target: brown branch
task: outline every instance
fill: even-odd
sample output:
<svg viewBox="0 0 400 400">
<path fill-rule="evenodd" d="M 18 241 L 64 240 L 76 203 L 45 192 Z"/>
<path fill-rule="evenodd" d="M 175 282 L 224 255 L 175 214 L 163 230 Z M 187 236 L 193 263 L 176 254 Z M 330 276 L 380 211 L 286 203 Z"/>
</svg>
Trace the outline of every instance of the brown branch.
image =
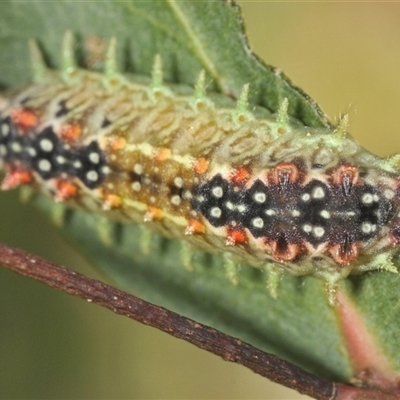
<svg viewBox="0 0 400 400">
<path fill-rule="evenodd" d="M 225 360 L 243 365 L 255 372 L 273 381 L 320 400 L 331 400 L 336 399 L 338 385 L 311 374 L 294 365 L 275 356 L 264 352 L 240 340 L 224 334 L 210 327 L 201 324 L 160 307 L 151 304 L 103 283 L 44 260 L 36 256 L 0 243 L 0 264 L 20 274 L 42 282 L 52 287 L 95 303 L 147 325 L 157 328 L 175 337 L 182 339 L 199 347 L 220 356 Z M 342 390 L 347 386 L 341 385 L 339 386 Z"/>
</svg>

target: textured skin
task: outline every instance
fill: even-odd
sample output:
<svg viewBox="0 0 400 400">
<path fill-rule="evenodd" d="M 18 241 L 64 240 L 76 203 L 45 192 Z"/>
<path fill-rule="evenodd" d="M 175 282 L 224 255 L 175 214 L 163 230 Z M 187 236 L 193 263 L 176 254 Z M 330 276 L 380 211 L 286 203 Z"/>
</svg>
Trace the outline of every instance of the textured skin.
<svg viewBox="0 0 400 400">
<path fill-rule="evenodd" d="M 116 220 L 143 224 L 166 236 L 183 240 L 211 252 L 228 252 L 239 262 L 262 268 L 272 263 L 294 274 L 315 274 L 332 283 L 352 272 L 381 268 L 393 270 L 389 261 L 400 239 L 399 198 L 399 174 L 392 161 L 383 160 L 367 152 L 345 133 L 343 126 L 334 131 L 310 129 L 287 119 L 284 103 L 278 117 L 271 118 L 264 110 L 256 110 L 253 115 L 244 108 L 245 98 L 240 100 L 237 108 L 226 99 L 205 97 L 201 89 L 189 95 L 178 95 L 174 88 L 163 86 L 157 79 L 148 85 L 129 81 L 117 74 L 105 75 L 71 68 L 67 71 L 46 71 L 39 80 L 0 100 L 0 156 L 7 173 L 1 188 L 9 189 L 20 184 L 28 184 L 60 201 L 104 214 Z M 220 106 L 221 101 L 229 105 Z"/>
</svg>

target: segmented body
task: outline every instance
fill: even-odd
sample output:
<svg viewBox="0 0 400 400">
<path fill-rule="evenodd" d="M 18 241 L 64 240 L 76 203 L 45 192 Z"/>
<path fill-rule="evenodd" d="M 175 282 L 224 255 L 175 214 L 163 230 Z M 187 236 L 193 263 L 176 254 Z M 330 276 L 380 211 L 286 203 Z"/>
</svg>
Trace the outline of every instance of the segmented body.
<svg viewBox="0 0 400 400">
<path fill-rule="evenodd" d="M 71 68 L 67 71 L 47 71 L 36 81 L 0 102 L 0 157 L 8 172 L 1 186 L 5 189 L 26 183 L 53 197 L 127 223 L 139 223 L 166 236 L 179 239 L 211 252 L 228 252 L 239 262 L 262 268 L 271 263 L 295 274 L 316 274 L 332 282 L 353 272 L 377 268 L 391 269 L 390 259 L 400 239 L 399 196 L 399 175 L 393 160 L 382 160 L 363 149 L 339 127 L 336 131 L 308 128 L 287 119 L 285 101 L 278 116 L 272 118 L 266 111 L 258 110 L 253 114 L 245 109 L 245 94 L 236 107 L 226 99 L 223 107 L 219 100 L 205 95 L 200 82 L 195 92 L 187 95 L 177 94 L 183 90 L 165 86 L 157 79 L 145 84 L 126 79 L 118 74 L 103 74 Z"/>
</svg>

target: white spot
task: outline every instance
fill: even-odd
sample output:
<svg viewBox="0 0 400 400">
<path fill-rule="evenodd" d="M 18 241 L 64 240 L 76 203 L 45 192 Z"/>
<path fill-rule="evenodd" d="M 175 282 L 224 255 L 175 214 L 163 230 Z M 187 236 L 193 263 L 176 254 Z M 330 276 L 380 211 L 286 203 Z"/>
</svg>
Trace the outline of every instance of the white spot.
<svg viewBox="0 0 400 400">
<path fill-rule="evenodd" d="M 296 209 L 294 211 L 293 209 L 291 213 L 293 217 L 297 217 L 300 216 L 300 211 Z"/>
<path fill-rule="evenodd" d="M 373 201 L 373 195 L 370 193 L 365 193 L 362 197 L 362 199 L 361 199 L 364 204 L 371 204 Z"/>
<path fill-rule="evenodd" d="M 185 199 L 189 199 L 188 200 L 192 199 L 192 197 L 193 197 L 191 192 L 188 190 L 186 191 L 185 191 L 183 195 Z"/>
<path fill-rule="evenodd" d="M 253 197 L 254 201 L 256 201 L 258 203 L 264 203 L 266 200 L 266 194 L 262 192 L 256 192 L 258 193 L 254 193 Z"/>
<path fill-rule="evenodd" d="M 50 152 L 52 151 L 54 147 L 53 143 L 49 139 L 45 138 L 41 140 L 39 144 L 41 149 L 46 152 Z"/>
<path fill-rule="evenodd" d="M 373 200 L 376 202 L 380 201 L 379 200 L 379 196 L 376 194 L 373 195 Z"/>
<path fill-rule="evenodd" d="M 110 173 L 111 171 L 110 167 L 106 165 L 101 168 L 102 173 L 106 175 Z"/>
<path fill-rule="evenodd" d="M 323 218 L 327 219 L 331 218 L 331 216 L 330 212 L 326 210 L 322 210 L 320 213 L 320 214 Z"/>
<path fill-rule="evenodd" d="M 99 177 L 97 172 L 93 170 L 91 170 L 86 173 L 86 178 L 90 181 L 95 182 L 97 181 Z"/>
<path fill-rule="evenodd" d="M 361 229 L 363 233 L 367 234 L 371 232 L 372 230 L 372 224 L 366 222 L 362 224 Z"/>
<path fill-rule="evenodd" d="M 28 147 L 27 149 L 27 153 L 32 157 L 34 157 L 38 154 L 37 153 L 36 149 L 32 147 Z"/>
<path fill-rule="evenodd" d="M 173 205 L 178 206 L 181 204 L 181 199 L 179 195 L 176 195 L 172 196 L 170 200 Z"/>
<path fill-rule="evenodd" d="M 1 126 L 1 133 L 3 137 L 7 137 L 9 135 L 10 129 L 9 125 L 7 123 L 3 123 Z"/>
<path fill-rule="evenodd" d="M 137 175 L 141 175 L 143 172 L 143 166 L 140 164 L 135 164 L 133 170 Z"/>
<path fill-rule="evenodd" d="M 38 166 L 39 170 L 43 171 L 44 172 L 49 172 L 51 169 L 51 162 L 46 159 L 42 159 L 38 162 Z"/>
<path fill-rule="evenodd" d="M 199 195 L 201 196 L 196 196 L 195 200 L 199 202 L 204 202 L 205 198 L 203 195 Z"/>
<path fill-rule="evenodd" d="M 389 189 L 386 189 L 384 192 L 384 194 L 385 198 L 389 200 L 393 199 L 394 195 L 395 197 L 395 192 Z"/>
<path fill-rule="evenodd" d="M 226 203 L 226 207 L 230 210 L 234 210 L 235 207 L 233 203 L 229 201 L 227 202 Z"/>
<path fill-rule="evenodd" d="M 141 186 L 140 182 L 136 182 L 138 181 L 134 182 L 131 185 L 131 187 L 134 191 L 139 192 L 141 190 Z"/>
<path fill-rule="evenodd" d="M 59 154 L 56 158 L 57 163 L 60 164 L 65 164 L 66 162 L 66 158 L 64 156 L 60 155 Z"/>
<path fill-rule="evenodd" d="M 81 161 L 77 160 L 75 162 L 74 160 L 73 167 L 77 169 L 78 169 L 82 167 L 82 165 Z"/>
<path fill-rule="evenodd" d="M 17 153 L 22 151 L 22 149 L 21 144 L 17 142 L 13 142 L 11 146 L 12 150 Z"/>
<path fill-rule="evenodd" d="M 350 212 L 345 212 L 344 214 L 351 217 L 356 215 L 357 214 L 353 211 L 348 211 Z"/>
<path fill-rule="evenodd" d="M 316 199 L 321 199 L 325 197 L 325 192 L 323 188 L 319 186 L 317 187 L 315 187 L 312 192 L 312 197 Z"/>
<path fill-rule="evenodd" d="M 313 230 L 314 235 L 318 238 L 321 238 L 325 233 L 325 231 L 323 227 L 317 226 L 318 227 L 314 227 Z"/>
<path fill-rule="evenodd" d="M 100 156 L 99 154 L 95 152 L 91 152 L 89 155 L 89 160 L 94 164 L 98 164 L 100 161 Z"/>
<path fill-rule="evenodd" d="M 240 204 L 237 206 L 237 210 L 241 213 L 244 213 L 247 209 L 247 208 L 244 204 Z"/>
<path fill-rule="evenodd" d="M 106 185 L 108 189 L 112 190 L 112 188 L 113 190 L 115 186 L 112 182 L 108 182 L 110 183 L 106 183 L 108 184 Z"/>
<path fill-rule="evenodd" d="M 303 201 L 307 201 L 310 200 L 310 195 L 307 193 L 306 193 L 302 195 L 301 198 Z"/>
<path fill-rule="evenodd" d="M 308 224 L 304 224 L 306 225 L 302 225 L 304 226 L 302 227 L 304 232 L 308 233 L 312 231 L 312 226 Z"/>
<path fill-rule="evenodd" d="M 183 186 L 183 179 L 180 177 L 175 177 L 174 181 L 174 185 L 178 188 L 182 188 Z"/>
<path fill-rule="evenodd" d="M 275 210 L 271 209 L 267 209 L 266 211 L 265 209 L 265 213 L 269 216 L 272 216 L 276 214 Z"/>
<path fill-rule="evenodd" d="M 0 155 L 5 156 L 7 153 L 7 149 L 5 145 L 1 144 L 0 147 Z"/>
<path fill-rule="evenodd" d="M 264 222 L 262 218 L 258 217 L 257 217 L 252 220 L 252 225 L 257 228 L 263 228 L 264 224 Z"/>
<path fill-rule="evenodd" d="M 150 177 L 149 179 L 148 177 L 144 179 L 143 182 L 145 185 L 150 185 L 151 183 Z"/>
<path fill-rule="evenodd" d="M 218 186 L 212 189 L 212 193 L 214 197 L 219 198 L 221 198 L 223 195 L 223 191 L 222 187 Z"/>
<path fill-rule="evenodd" d="M 156 199 L 154 196 L 151 196 L 149 199 L 151 203 L 155 203 Z"/>
<path fill-rule="evenodd" d="M 220 208 L 218 207 L 213 207 L 210 211 L 210 215 L 215 218 L 220 218 L 222 214 L 222 212 Z"/>
</svg>

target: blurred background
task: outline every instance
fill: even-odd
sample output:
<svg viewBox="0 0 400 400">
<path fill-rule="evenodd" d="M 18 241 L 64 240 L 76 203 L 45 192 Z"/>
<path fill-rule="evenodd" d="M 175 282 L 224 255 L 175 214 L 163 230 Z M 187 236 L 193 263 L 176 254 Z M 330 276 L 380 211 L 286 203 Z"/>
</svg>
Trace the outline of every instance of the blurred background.
<svg viewBox="0 0 400 400">
<path fill-rule="evenodd" d="M 54 290 L 0 268 L 0 399 L 29 399 L 94 398 L 98 399 L 159 398 L 191 399 L 195 398 L 280 399 L 306 399 L 293 391 L 281 388 L 239 366 L 227 363 L 190 345 L 93 305 Z M 348 113 L 350 117 L 350 131 L 368 150 L 383 156 L 400 150 L 400 72 L 400 4 L 393 3 L 293 2 L 249 2 L 241 1 L 251 46 L 255 52 L 269 64 L 279 67 L 299 86 L 316 100 L 334 122 L 341 114 Z M 80 271 L 94 277 L 100 276 L 64 242 L 56 230 L 32 207 L 20 204 L 16 193 L 2 193 L 0 197 L 0 240 Z"/>
</svg>

